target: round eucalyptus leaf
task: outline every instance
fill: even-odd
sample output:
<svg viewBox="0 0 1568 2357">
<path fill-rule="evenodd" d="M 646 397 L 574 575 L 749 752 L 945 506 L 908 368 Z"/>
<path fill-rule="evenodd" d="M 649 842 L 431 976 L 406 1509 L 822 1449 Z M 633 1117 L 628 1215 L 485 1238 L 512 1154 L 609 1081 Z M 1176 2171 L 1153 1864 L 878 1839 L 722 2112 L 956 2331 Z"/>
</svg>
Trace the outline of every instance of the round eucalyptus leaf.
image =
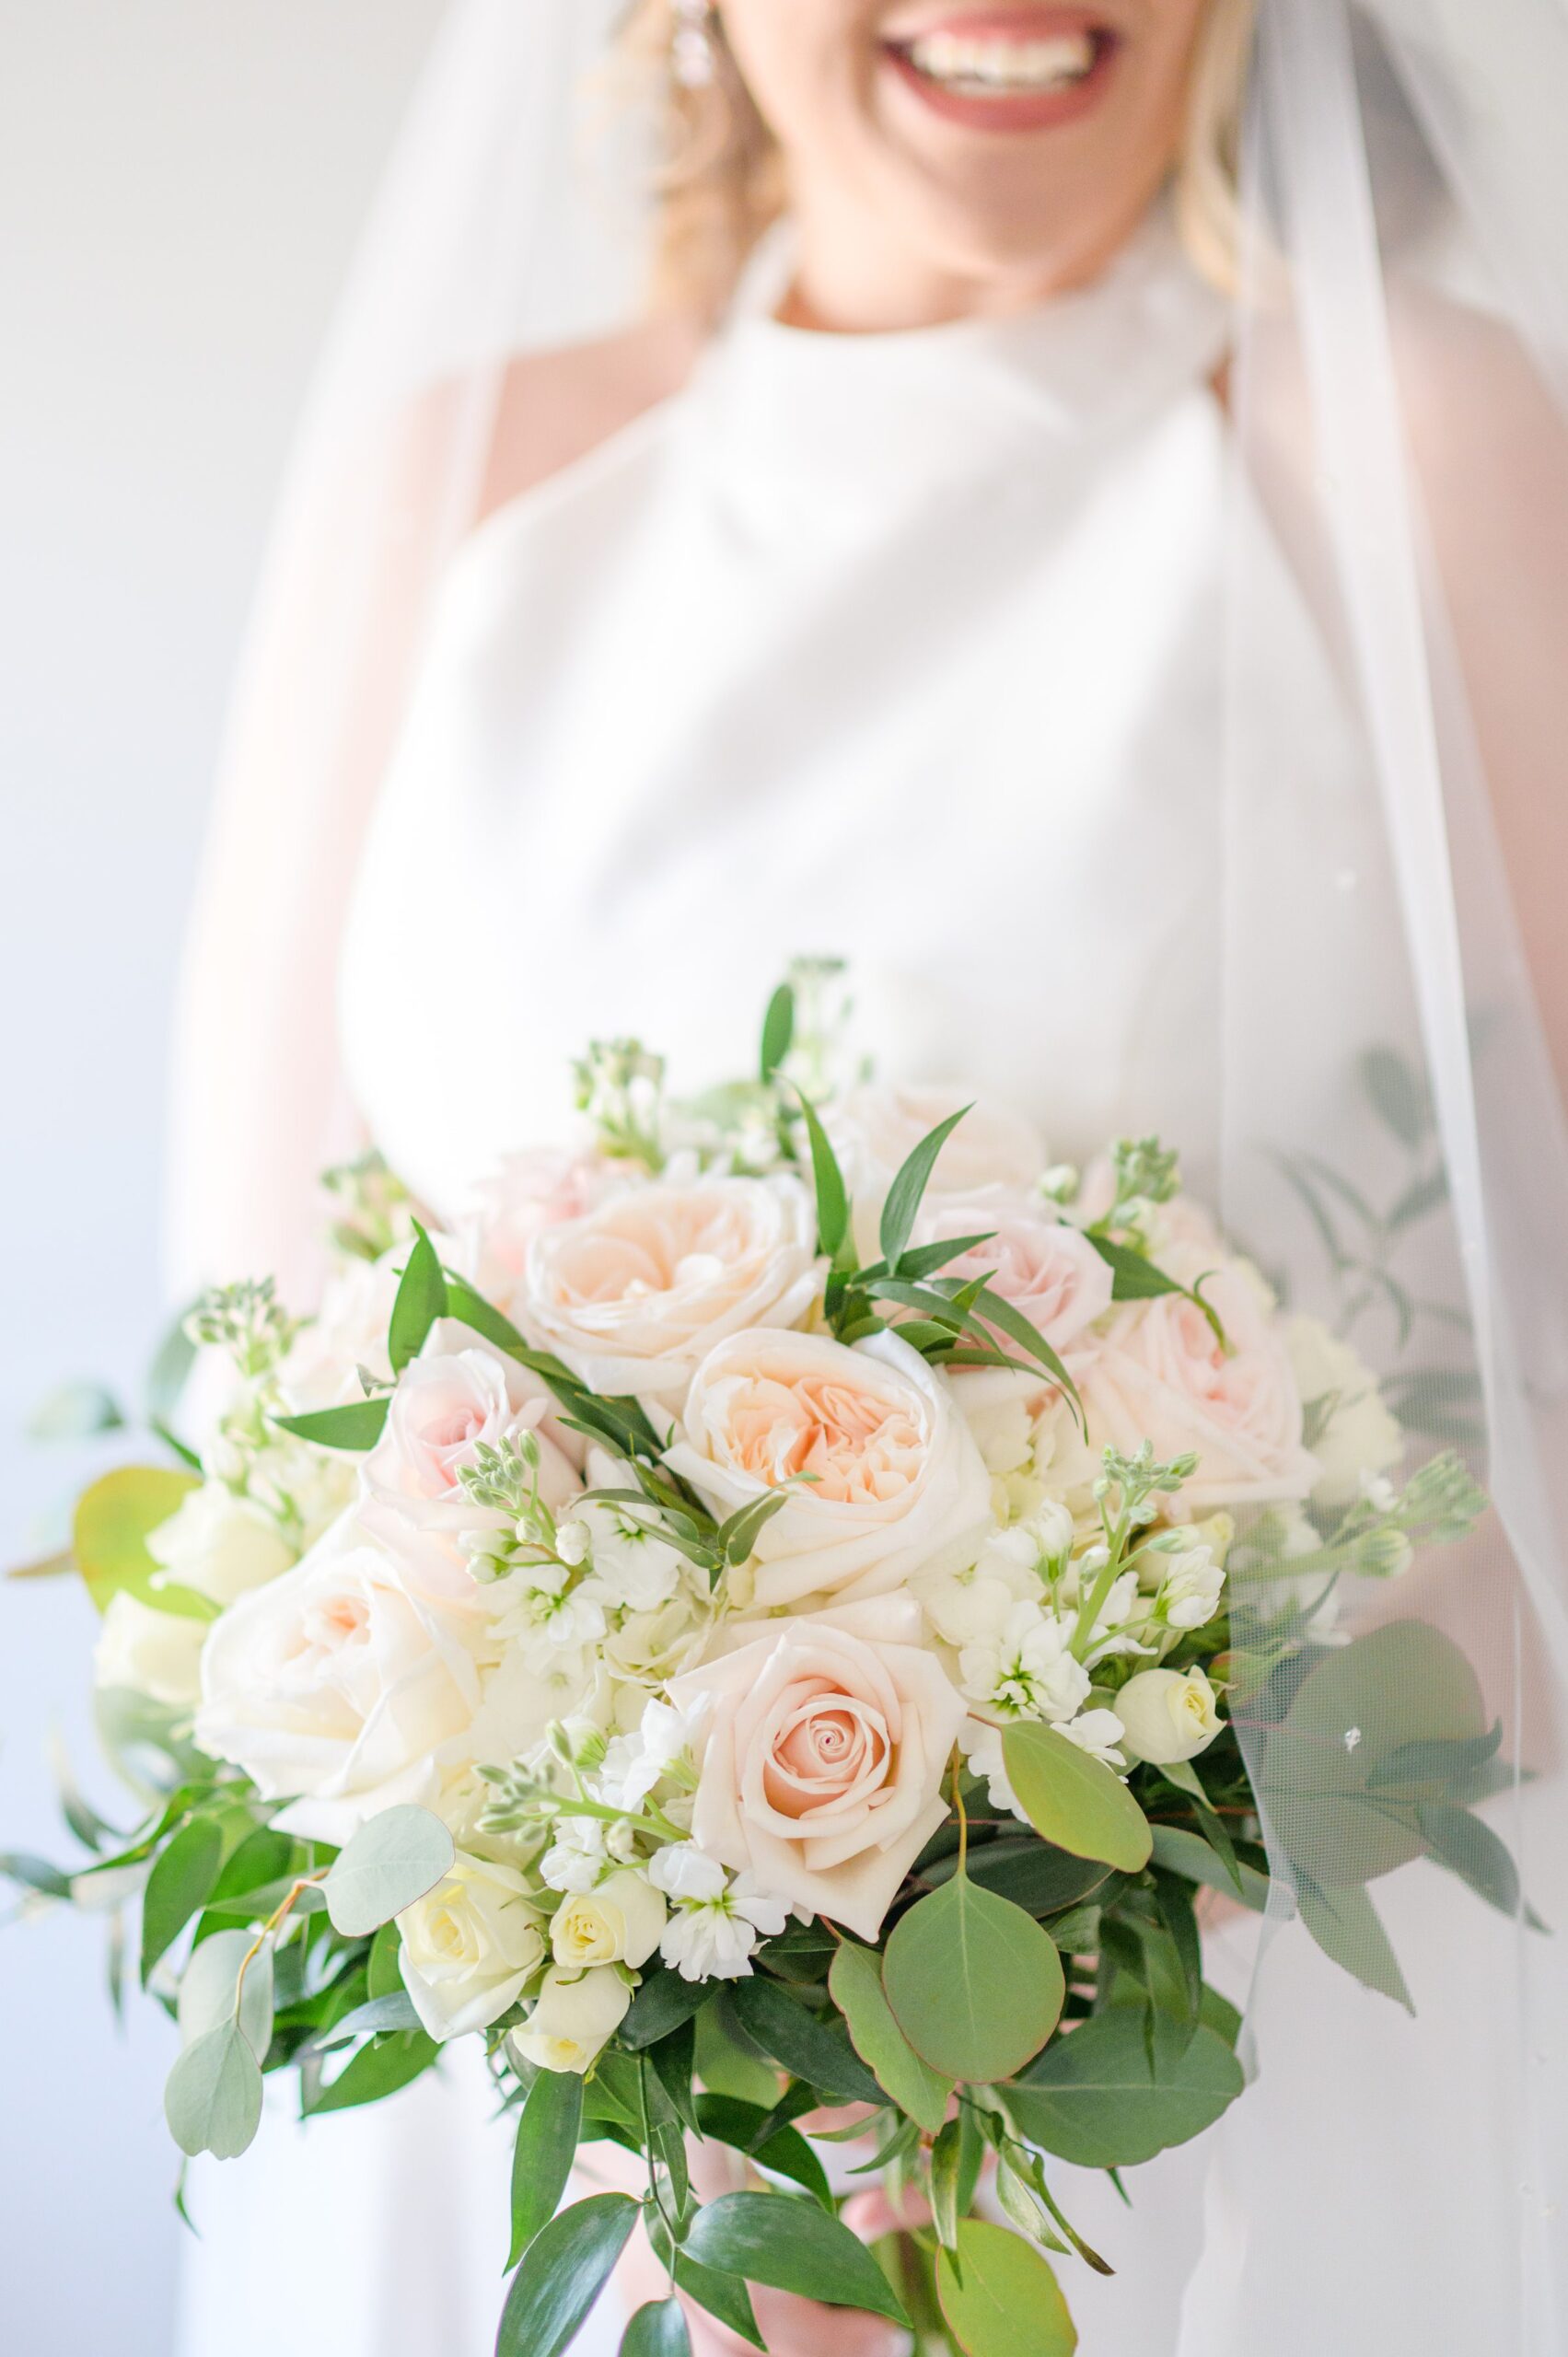
<svg viewBox="0 0 1568 2357">
<path fill-rule="evenodd" d="M 323 1887 L 332 1926 L 343 1936 L 362 1936 L 372 1933 L 428 1893 L 450 1872 L 456 1854 L 451 1832 L 432 1812 L 412 1805 L 399 1805 L 372 1817 L 349 1840 L 332 1865 Z"/>
<path fill-rule="evenodd" d="M 1038 2053 L 1056 2026 L 1066 1997 L 1063 1970 L 1055 1944 L 1025 1910 L 958 1875 L 901 1917 L 888 1944 L 882 1974 L 887 1999 L 899 2029 L 923 2063 L 949 2080 L 985 2084 L 1011 2077 Z"/>
<path fill-rule="evenodd" d="M 1051 1727 L 1037 1722 L 1019 1722 L 1005 1729 L 1003 1746 L 1007 1777 L 1030 1823 L 1044 1840 L 1077 1857 L 1100 1861 L 1129 1874 L 1140 1872 L 1152 1853 L 1152 1828 L 1128 1788 L 1110 1769 Z"/>
<path fill-rule="evenodd" d="M 936 2283 L 942 2316 L 965 2357 L 1072 2357 L 1079 2339 L 1055 2275 L 1038 2249 L 1007 2229 L 971 2218 L 958 2224 L 956 2251 L 942 2250 L 937 2258 Z"/>
<path fill-rule="evenodd" d="M 953 2084 L 921 2060 L 899 2026 L 884 1990 L 880 1957 L 874 1952 L 847 1940 L 837 1949 L 830 1972 L 830 1992 L 843 2016 L 854 2049 L 898 2107 L 934 2136 L 944 2126 Z"/>
<path fill-rule="evenodd" d="M 182 2046 L 188 2047 L 234 2017 L 239 1968 L 254 1945 L 256 1936 L 245 1929 L 217 1933 L 196 1946 L 180 1983 L 178 2018 Z M 264 1941 L 246 1968 L 238 2024 L 258 2061 L 262 2059 L 271 2041 L 273 2006 L 273 1968 L 271 1944 Z"/>
<path fill-rule="evenodd" d="M 152 1581 L 160 1569 L 145 1549 L 146 1536 L 173 1515 L 187 1494 L 199 1485 L 195 1475 L 162 1467 L 126 1466 L 116 1469 L 91 1484 L 77 1501 L 73 1522 L 72 1550 L 96 1607 L 104 1612 L 115 1594 L 124 1592 L 156 1609 L 210 1618 L 211 1607 L 203 1599 L 177 1587 L 153 1587 Z"/>
<path fill-rule="evenodd" d="M 165 2112 L 169 2130 L 180 2148 L 191 2156 L 208 2151 L 220 2159 L 238 2157 L 251 2142 L 259 2127 L 262 2100 L 262 2076 L 253 2050 L 238 2023 L 230 2019 L 204 2034 L 179 2055 L 165 2089 Z"/>
</svg>

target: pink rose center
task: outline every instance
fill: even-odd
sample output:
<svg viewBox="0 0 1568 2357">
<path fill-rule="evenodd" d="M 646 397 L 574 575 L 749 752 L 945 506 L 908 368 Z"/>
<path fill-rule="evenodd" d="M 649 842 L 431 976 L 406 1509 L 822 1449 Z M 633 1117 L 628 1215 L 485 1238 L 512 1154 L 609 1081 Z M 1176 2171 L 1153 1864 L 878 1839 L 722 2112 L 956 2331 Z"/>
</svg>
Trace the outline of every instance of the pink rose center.
<svg viewBox="0 0 1568 2357">
<path fill-rule="evenodd" d="M 799 1819 L 815 1809 L 836 1807 L 859 1789 L 871 1791 L 884 1782 L 892 1748 L 885 1718 L 872 1705 L 819 1684 L 786 1714 L 775 1733 L 763 1772 L 764 1790 L 770 1805 L 782 1815 Z"/>
<path fill-rule="evenodd" d="M 866 1504 L 888 1500 L 907 1491 L 924 1457 L 924 1435 L 910 1408 L 829 1375 L 807 1373 L 787 1379 L 757 1376 L 739 1380 L 725 1412 L 728 1454 L 736 1467 L 772 1488 L 796 1476 L 809 1476 L 812 1495 L 837 1503 Z"/>
</svg>

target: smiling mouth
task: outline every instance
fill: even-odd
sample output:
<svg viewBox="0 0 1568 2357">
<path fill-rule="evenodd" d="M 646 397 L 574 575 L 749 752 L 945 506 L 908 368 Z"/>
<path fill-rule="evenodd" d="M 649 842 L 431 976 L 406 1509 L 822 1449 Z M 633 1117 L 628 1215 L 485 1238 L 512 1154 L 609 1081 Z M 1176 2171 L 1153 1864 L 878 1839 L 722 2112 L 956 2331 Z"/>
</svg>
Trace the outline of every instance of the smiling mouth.
<svg viewBox="0 0 1568 2357">
<path fill-rule="evenodd" d="M 994 17 L 966 22 L 962 19 L 884 44 L 885 52 L 907 84 L 939 111 L 962 122 L 999 128 L 1030 128 L 1073 118 L 1093 101 L 1108 75 L 1121 44 L 1118 35 L 1108 28 L 1086 24 L 1059 28 Z"/>
</svg>

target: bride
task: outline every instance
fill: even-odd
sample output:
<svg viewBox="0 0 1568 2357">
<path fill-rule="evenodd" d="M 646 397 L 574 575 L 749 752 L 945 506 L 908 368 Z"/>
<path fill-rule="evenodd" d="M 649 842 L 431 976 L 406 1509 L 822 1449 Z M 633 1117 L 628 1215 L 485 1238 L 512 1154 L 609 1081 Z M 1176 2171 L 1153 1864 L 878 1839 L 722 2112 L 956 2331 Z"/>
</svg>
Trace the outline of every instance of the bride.
<svg viewBox="0 0 1568 2357">
<path fill-rule="evenodd" d="M 563 1125 L 571 1058 L 588 1037 L 635 1028 L 692 1084 L 743 1067 L 766 993 L 795 955 L 844 953 L 863 1028 L 896 1076 L 970 1082 L 1049 1117 L 1064 1159 L 1116 1131 L 1163 1132 L 1241 1229 L 1283 1236 L 1281 1150 L 1309 1148 L 1341 1190 L 1284 1248 L 1304 1304 L 1345 1275 L 1344 1206 L 1432 1144 L 1422 1281 L 1455 1291 L 1440 1365 L 1402 1361 L 1408 1422 L 1483 1407 L 1502 1537 L 1462 1593 L 1400 1604 L 1461 1623 L 1516 1750 L 1548 1769 L 1563 1654 L 1563 1576 L 1534 1440 L 1562 1422 L 1568 1364 L 1562 1226 L 1568 1153 L 1532 998 L 1568 1071 L 1568 802 L 1559 780 L 1568 452 L 1561 424 L 1561 100 L 1568 98 L 1568 34 L 1547 0 L 1496 0 L 1480 26 L 1454 1 L 1178 0 L 466 0 L 446 32 L 329 365 L 262 599 L 189 962 L 172 1237 L 182 1274 L 308 1270 L 312 1178 L 351 1135 L 371 1136 L 427 1203 L 451 1215 L 502 1154 Z M 1221 2128 L 1136 2174 L 1130 2212 L 1102 2180 L 1074 2186 L 1068 2210 L 1121 2271 L 1073 2284 L 1087 2357 L 1559 2351 L 1561 1984 L 1541 1943 L 1417 1867 L 1393 1879 L 1386 1910 L 1417 1999 L 1414 2022 L 1332 1971 L 1294 1923 L 1275 1927 L 1254 1994 L 1257 2085 Z M 479 2357 L 498 2311 L 508 2152 L 479 2088 L 454 2079 L 300 2132 L 274 2119 L 248 2165 L 196 2187 L 186 2357 L 242 2357 L 271 2344 L 341 2357 Z M 1564 1877 L 1539 1794 L 1516 1793 L 1507 1831 L 1541 1914 Z M 773 2350 L 885 2348 L 854 2320 L 785 2302 L 767 2320 Z M 1393 1360 L 1403 1325 L 1393 1214 L 1369 1248 Z M 1245 1995 L 1253 1943 L 1219 1925 L 1216 1970 Z M 596 2318 L 577 2346 L 610 2351 L 620 2326 Z"/>
</svg>

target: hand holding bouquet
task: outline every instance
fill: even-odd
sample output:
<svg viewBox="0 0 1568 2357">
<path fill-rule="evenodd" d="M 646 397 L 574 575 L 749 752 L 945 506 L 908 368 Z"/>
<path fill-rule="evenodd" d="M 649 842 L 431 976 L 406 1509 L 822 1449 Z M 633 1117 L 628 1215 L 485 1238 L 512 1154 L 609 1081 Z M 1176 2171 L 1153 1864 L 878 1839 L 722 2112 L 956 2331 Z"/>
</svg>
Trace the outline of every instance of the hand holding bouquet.
<svg viewBox="0 0 1568 2357">
<path fill-rule="evenodd" d="M 295 2071 L 307 2115 L 383 2098 L 475 2037 L 518 2124 L 504 2357 L 564 2351 L 635 2227 L 645 2231 L 668 2288 L 627 2329 L 628 2357 L 686 2348 L 685 2302 L 761 2347 L 749 2284 L 865 2312 L 973 2357 L 1075 2345 L 1051 2254 L 1102 2269 L 1057 2203 L 1053 2163 L 1122 2168 L 1201 2132 L 1242 2092 L 1235 2011 L 1203 1982 L 1194 1899 L 1205 1886 L 1260 1909 L 1273 1887 L 1340 1963 L 1405 1999 L 1365 1882 L 1425 1849 L 1503 1903 L 1481 1799 L 1496 1753 L 1472 1673 L 1446 1641 L 1417 1624 L 1352 1642 L 1338 1622 L 1347 1582 L 1398 1576 L 1419 1546 L 1459 1537 L 1484 1504 L 1451 1456 L 1396 1480 L 1405 1439 L 1353 1351 L 1276 1305 L 1259 1271 L 1222 1239 L 1156 1141 L 1121 1142 L 1081 1178 L 1001 1110 L 836 1079 L 834 1039 L 789 985 L 770 1007 L 757 1077 L 691 1104 L 667 1101 L 659 1064 L 629 1041 L 593 1049 L 578 1071 L 586 1132 L 573 1148 L 514 1158 L 452 1233 L 436 1230 L 375 1160 L 338 1175 L 340 1265 L 314 1317 L 298 1320 L 259 1282 L 207 1295 L 187 1323 L 224 1393 L 199 1457 L 109 1474 L 77 1509 L 75 1557 L 105 1614 L 97 1663 L 105 1733 L 147 1816 L 124 1841 L 78 1820 L 96 1856 L 72 1873 L 11 1861 L 40 1896 L 139 1906 L 141 1977 L 180 2024 L 167 2115 L 183 2151 L 238 2156 L 258 2129 L 264 2072 Z M 866 2138 L 901 2226 L 869 2249 L 843 2222 L 828 2165 L 844 2139 Z M 1432 1708 L 1420 1725 L 1379 1701 L 1378 1647 L 1392 1635 L 1430 1649 Z M 560 2203 L 580 2145 L 635 2154 L 645 2189 Z M 693 2189 L 691 2138 L 734 2155 L 735 2189 L 705 2201 Z"/>
</svg>

